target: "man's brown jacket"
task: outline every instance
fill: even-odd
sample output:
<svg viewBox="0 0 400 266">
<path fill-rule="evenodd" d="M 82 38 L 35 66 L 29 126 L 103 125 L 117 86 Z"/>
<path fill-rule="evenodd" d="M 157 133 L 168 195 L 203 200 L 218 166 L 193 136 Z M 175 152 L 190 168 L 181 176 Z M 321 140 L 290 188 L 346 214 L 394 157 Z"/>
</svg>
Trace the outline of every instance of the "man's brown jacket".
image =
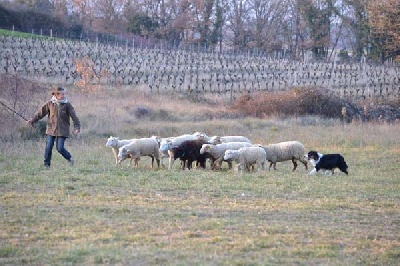
<svg viewBox="0 0 400 266">
<path fill-rule="evenodd" d="M 70 135 L 70 118 L 72 118 L 74 125 L 74 129 L 80 130 L 80 122 L 73 107 L 71 103 L 62 103 L 58 104 L 51 101 L 49 101 L 38 109 L 34 116 L 31 120 L 32 124 L 36 123 L 38 121 L 43 118 L 47 115 L 48 116 L 46 132 L 47 135 L 69 137 Z"/>
</svg>

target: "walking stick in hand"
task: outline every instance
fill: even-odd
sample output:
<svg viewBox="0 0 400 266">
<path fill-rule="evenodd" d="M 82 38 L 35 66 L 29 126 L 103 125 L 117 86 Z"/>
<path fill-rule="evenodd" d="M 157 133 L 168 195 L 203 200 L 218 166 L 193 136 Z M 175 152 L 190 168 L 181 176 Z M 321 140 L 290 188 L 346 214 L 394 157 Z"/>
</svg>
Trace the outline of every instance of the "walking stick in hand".
<svg viewBox="0 0 400 266">
<path fill-rule="evenodd" d="M 31 123 L 31 121 L 27 119 L 16 111 L 5 104 L 1 101 L 0 100 L 0 104 L 4 106 L 4 107 L 20 117 L 30 124 L 33 128 L 37 128 Z"/>
</svg>

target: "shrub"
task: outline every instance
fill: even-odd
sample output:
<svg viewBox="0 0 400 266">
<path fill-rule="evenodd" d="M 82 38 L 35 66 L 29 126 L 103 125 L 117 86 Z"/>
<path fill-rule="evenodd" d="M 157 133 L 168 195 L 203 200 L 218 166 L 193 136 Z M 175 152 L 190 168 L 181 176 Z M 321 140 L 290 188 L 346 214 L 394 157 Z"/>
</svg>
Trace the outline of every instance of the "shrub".
<svg viewBox="0 0 400 266">
<path fill-rule="evenodd" d="M 288 116 L 318 115 L 329 118 L 341 118 L 352 119 L 360 114 L 360 108 L 355 104 L 340 98 L 327 90 L 304 88 L 296 88 L 286 91 L 279 91 L 259 93 L 251 95 L 244 95 L 238 98 L 234 103 L 232 108 L 246 115 L 261 117 L 273 115 Z"/>
<path fill-rule="evenodd" d="M 21 139 L 30 140 L 38 139 L 45 136 L 46 130 L 46 122 L 44 121 L 37 121 L 39 122 L 35 123 L 35 128 L 26 126 L 18 128 L 18 131 L 20 134 Z"/>
<path fill-rule="evenodd" d="M 136 118 L 140 119 L 147 118 L 151 115 L 152 111 L 150 108 L 143 106 L 137 106 L 139 107 L 135 107 L 133 113 Z"/>
</svg>

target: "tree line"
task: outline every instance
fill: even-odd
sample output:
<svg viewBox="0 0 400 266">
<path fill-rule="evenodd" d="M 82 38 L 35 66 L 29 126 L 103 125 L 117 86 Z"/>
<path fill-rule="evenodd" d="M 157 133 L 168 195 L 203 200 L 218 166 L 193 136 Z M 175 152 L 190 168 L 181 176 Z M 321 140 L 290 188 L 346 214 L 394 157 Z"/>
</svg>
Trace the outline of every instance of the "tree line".
<svg viewBox="0 0 400 266">
<path fill-rule="evenodd" d="M 400 1 L 395 0 L 190 0 L 16 0 L 0 0 L 0 27 L 7 27 L 11 24 L 26 28 L 34 24 L 43 27 L 63 27 L 71 31 L 93 30 L 99 32 L 123 36 L 135 35 L 144 38 L 158 39 L 183 46 L 192 45 L 222 51 L 229 49 L 242 50 L 250 49 L 268 53 L 278 53 L 287 58 L 299 60 L 311 55 L 314 60 L 330 61 L 338 57 L 356 61 L 372 59 L 383 62 L 389 59 L 398 59 L 400 55 Z M 12 16 L 6 12 L 16 12 Z M 45 16 L 34 20 L 39 16 Z M 15 18 L 19 18 L 16 23 Z"/>
</svg>

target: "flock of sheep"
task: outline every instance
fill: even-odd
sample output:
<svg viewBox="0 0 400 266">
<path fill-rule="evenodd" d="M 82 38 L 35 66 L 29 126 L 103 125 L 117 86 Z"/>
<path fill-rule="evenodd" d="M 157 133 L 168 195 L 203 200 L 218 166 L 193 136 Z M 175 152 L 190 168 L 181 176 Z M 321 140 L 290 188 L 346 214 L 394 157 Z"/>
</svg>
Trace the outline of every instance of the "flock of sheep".
<svg viewBox="0 0 400 266">
<path fill-rule="evenodd" d="M 210 137 L 201 132 L 196 132 L 192 134 L 186 134 L 175 137 L 163 138 L 156 136 L 146 138 L 128 139 L 124 140 L 111 136 L 107 141 L 106 146 L 111 147 L 115 158 L 116 165 L 120 165 L 123 160 L 130 159 L 129 166 L 133 160 L 134 164 L 138 168 L 140 159 L 142 156 L 149 156 L 152 160 L 152 169 L 154 166 L 155 159 L 159 168 L 164 158 L 169 158 L 168 170 L 172 168 L 176 159 L 180 159 L 182 165 L 182 169 L 191 169 L 193 162 L 196 162 L 196 167 L 206 168 L 206 160 L 209 160 L 210 168 L 213 170 L 221 169 L 222 162 L 226 162 L 231 170 L 232 168 L 232 161 L 236 162 L 237 170 L 242 172 L 245 171 L 251 171 L 255 167 L 258 171 L 273 167 L 276 171 L 276 163 L 291 160 L 293 164 L 293 171 L 296 170 L 299 160 L 308 169 L 305 157 L 305 149 L 303 144 L 297 141 L 290 141 L 273 144 L 265 146 L 258 144 L 252 144 L 250 140 L 243 136 L 216 136 Z M 270 164 L 268 168 L 266 164 L 267 160 Z"/>
<path fill-rule="evenodd" d="M 65 84 L 76 84 L 84 80 L 90 84 L 141 86 L 154 93 L 162 93 L 169 91 L 202 95 L 206 93 L 217 95 L 232 97 L 238 94 L 251 91 L 270 91 L 287 89 L 293 87 L 320 87 L 332 90 L 344 97 L 365 98 L 373 97 L 396 98 L 400 93 L 400 68 L 395 65 L 339 64 L 327 62 L 301 62 L 271 59 L 266 56 L 262 56 L 171 50 L 153 49 L 142 49 L 129 46 L 119 46 L 85 42 L 80 42 L 58 39 L 34 39 L 5 36 L 0 36 L 0 73 L 18 74 L 26 77 Z M 84 71 L 78 71 L 78 65 L 83 65 Z"/>
</svg>

